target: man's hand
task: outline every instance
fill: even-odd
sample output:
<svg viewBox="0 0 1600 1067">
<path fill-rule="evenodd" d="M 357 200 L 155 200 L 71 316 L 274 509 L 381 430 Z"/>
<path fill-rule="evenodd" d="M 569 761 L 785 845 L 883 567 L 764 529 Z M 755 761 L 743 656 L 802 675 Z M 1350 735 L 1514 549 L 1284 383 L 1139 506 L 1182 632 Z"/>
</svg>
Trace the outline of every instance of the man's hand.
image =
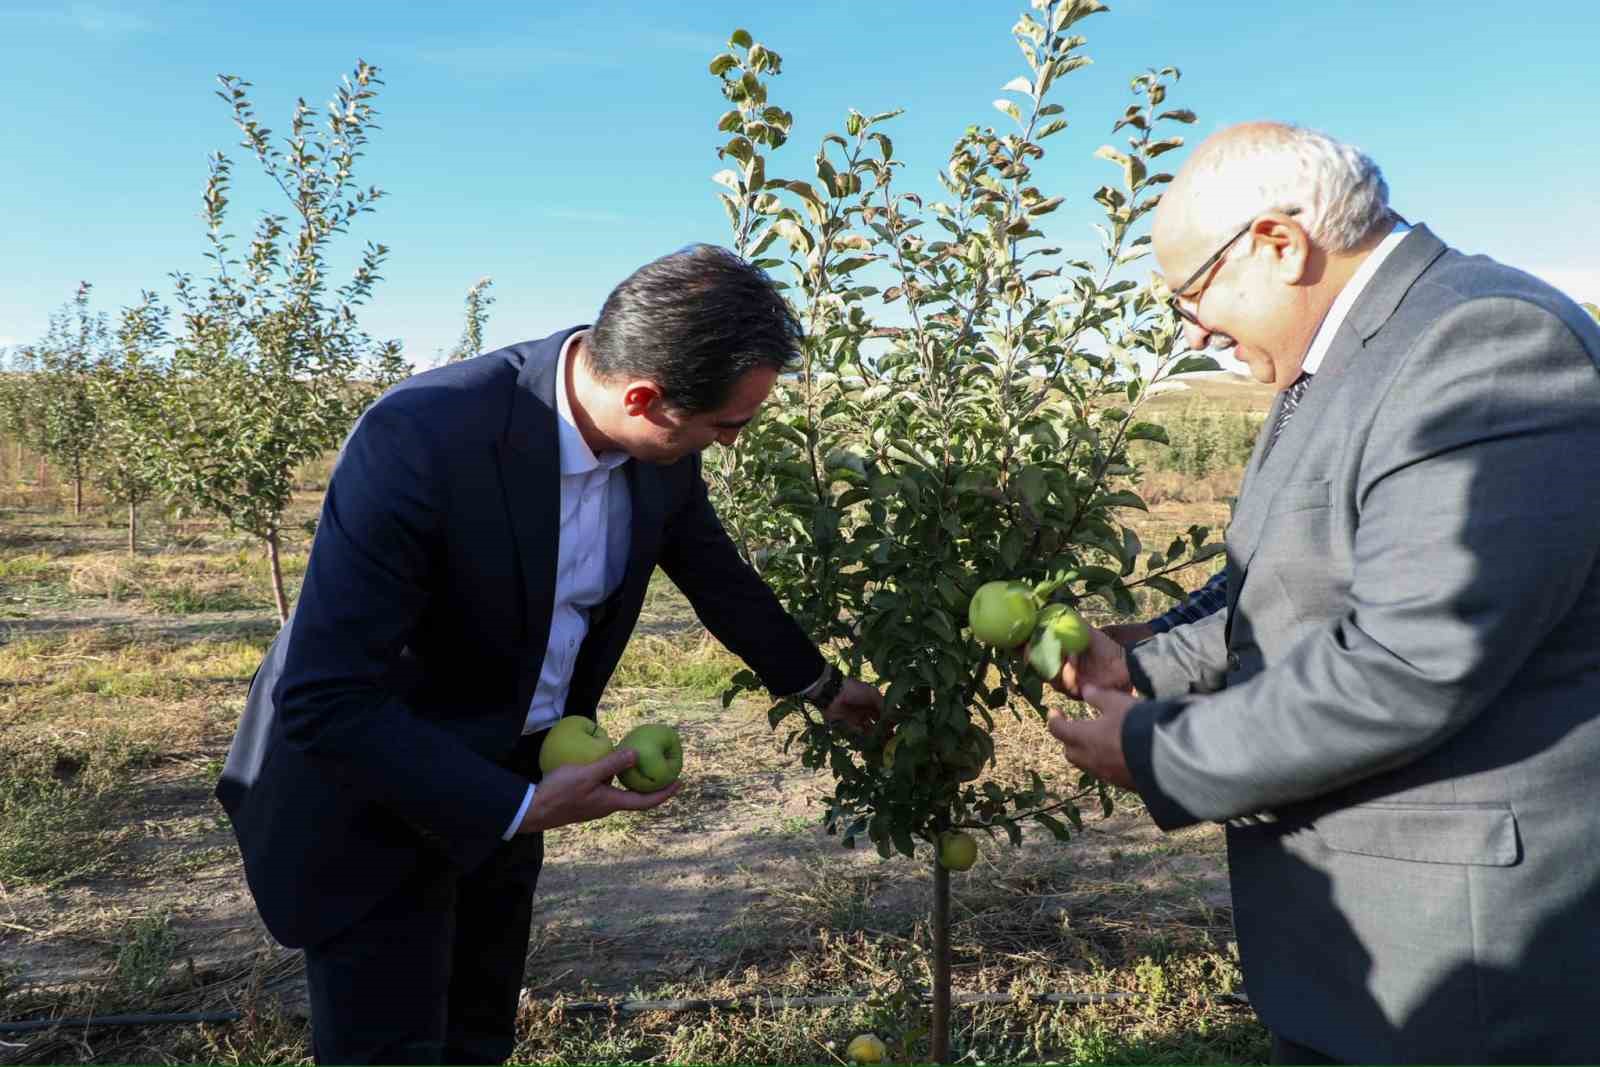
<svg viewBox="0 0 1600 1067">
<path fill-rule="evenodd" d="M 1132 686 L 1124 648 L 1103 631 L 1090 628 L 1091 644 L 1084 652 L 1070 656 L 1063 665 L 1060 675 L 1051 682 L 1059 690 L 1076 699 L 1085 699 L 1082 695 L 1082 686 L 1087 685 L 1132 694 Z"/>
<path fill-rule="evenodd" d="M 1125 761 L 1121 736 L 1123 722 L 1129 709 L 1136 701 L 1127 692 L 1102 688 L 1086 681 L 1083 686 L 1083 699 L 1101 713 L 1097 717 L 1085 720 L 1070 719 L 1052 710 L 1048 724 L 1049 731 L 1061 742 L 1068 762 L 1108 783 L 1131 789 L 1136 787 Z"/>
<path fill-rule="evenodd" d="M 1103 633 L 1125 649 L 1156 635 L 1149 622 L 1137 623 L 1114 624 L 1102 628 Z"/>
<path fill-rule="evenodd" d="M 518 829 L 519 834 L 546 830 L 565 825 L 595 820 L 619 810 L 643 810 L 658 806 L 674 795 L 682 785 L 681 781 L 653 793 L 636 793 L 610 784 L 614 777 L 637 763 L 637 753 L 630 749 L 620 749 L 591 764 L 560 766 L 546 774 L 538 784 L 531 802 Z"/>
<path fill-rule="evenodd" d="M 826 721 L 842 724 L 853 730 L 863 731 L 871 727 L 877 720 L 883 709 L 883 698 L 878 689 L 861 681 L 846 678 L 834 701 L 821 713 Z"/>
</svg>

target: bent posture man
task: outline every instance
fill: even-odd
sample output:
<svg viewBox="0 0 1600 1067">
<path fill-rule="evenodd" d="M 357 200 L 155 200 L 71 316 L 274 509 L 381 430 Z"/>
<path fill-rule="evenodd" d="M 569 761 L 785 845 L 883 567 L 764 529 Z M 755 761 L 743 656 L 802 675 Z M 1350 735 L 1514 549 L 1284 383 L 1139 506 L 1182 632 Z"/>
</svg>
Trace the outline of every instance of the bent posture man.
<svg viewBox="0 0 1600 1067">
<path fill-rule="evenodd" d="M 1248 992 L 1285 1062 L 1593 1062 L 1600 1057 L 1600 986 L 1589 978 L 1600 955 L 1600 823 L 1591 810 L 1600 739 L 1600 329 L 1577 305 L 1533 278 L 1481 257 L 1468 257 L 1392 216 L 1380 172 L 1362 153 L 1307 130 L 1263 122 L 1222 131 L 1199 146 L 1161 201 L 1153 241 L 1192 345 L 1233 342 L 1256 378 L 1281 390 L 1251 459 L 1228 535 L 1227 607 L 1124 651 L 1103 634 L 1058 680 L 1101 710 L 1097 719 L 1051 723 L 1072 763 L 1138 790 L 1161 828 L 1226 819 L 1235 919 Z"/>
<path fill-rule="evenodd" d="M 331 477 L 299 602 L 256 677 L 218 789 L 241 844 L 249 883 L 267 927 L 286 946 L 305 946 L 316 1058 L 322 1062 L 500 1062 L 510 1054 L 544 829 L 665 802 L 674 789 L 639 797 L 608 784 L 634 757 L 623 751 L 591 767 L 559 767 L 535 786 L 539 741 L 562 714 L 591 715 L 622 652 L 657 564 L 681 588 L 711 632 L 750 665 L 775 694 L 805 693 L 829 718 L 863 726 L 882 706 L 876 689 L 838 676 L 735 551 L 708 502 L 698 454 L 714 441 L 731 444 L 797 353 L 801 328 L 766 275 L 726 251 L 701 245 L 647 264 L 611 292 L 593 329 L 576 328 L 416 376 L 392 390 L 360 419 Z"/>
</svg>

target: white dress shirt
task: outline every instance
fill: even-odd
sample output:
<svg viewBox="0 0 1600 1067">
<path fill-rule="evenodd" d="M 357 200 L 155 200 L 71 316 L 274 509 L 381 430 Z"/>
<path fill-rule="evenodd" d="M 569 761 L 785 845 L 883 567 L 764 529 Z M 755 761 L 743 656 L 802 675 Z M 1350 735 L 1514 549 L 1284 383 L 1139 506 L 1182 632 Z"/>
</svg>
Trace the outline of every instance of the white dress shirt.
<svg viewBox="0 0 1600 1067">
<path fill-rule="evenodd" d="M 1303 374 L 1315 374 L 1323 361 L 1339 329 L 1351 308 L 1382 264 L 1400 243 L 1412 227 L 1400 220 L 1381 243 L 1363 262 L 1340 292 L 1331 306 L 1308 349 L 1301 369 Z"/>
<path fill-rule="evenodd" d="M 568 362 L 578 340 L 588 332 L 583 330 L 569 337 L 558 356 L 556 397 L 559 461 L 559 524 L 556 581 L 550 631 L 538 682 L 522 728 L 525 735 L 549 728 L 562 717 L 574 666 L 588 629 L 590 611 L 618 589 L 625 573 L 631 533 L 631 503 L 626 476 L 616 470 L 630 457 L 624 452 L 607 452 L 597 458 L 584 440 L 572 416 L 568 382 Z M 510 840 L 520 824 L 536 790 L 531 784 L 522 804 L 503 838 Z"/>
</svg>

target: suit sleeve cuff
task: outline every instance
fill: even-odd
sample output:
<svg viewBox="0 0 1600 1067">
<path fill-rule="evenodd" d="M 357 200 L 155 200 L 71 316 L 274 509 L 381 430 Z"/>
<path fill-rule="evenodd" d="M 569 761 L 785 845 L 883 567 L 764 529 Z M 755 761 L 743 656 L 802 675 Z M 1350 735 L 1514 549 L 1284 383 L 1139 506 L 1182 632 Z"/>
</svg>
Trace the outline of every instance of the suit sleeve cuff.
<svg viewBox="0 0 1600 1067">
<path fill-rule="evenodd" d="M 1184 704 L 1174 701 L 1142 701 L 1132 706 L 1123 722 L 1121 736 L 1124 760 L 1152 819 L 1161 830 L 1170 831 L 1194 824 L 1201 821 L 1161 788 L 1154 769 L 1154 741 L 1157 726 L 1183 712 Z"/>
<path fill-rule="evenodd" d="M 516 834 L 534 797 L 536 788 L 535 784 L 529 784 L 522 802 L 515 815 L 502 837 L 503 841 L 510 841 Z"/>
</svg>

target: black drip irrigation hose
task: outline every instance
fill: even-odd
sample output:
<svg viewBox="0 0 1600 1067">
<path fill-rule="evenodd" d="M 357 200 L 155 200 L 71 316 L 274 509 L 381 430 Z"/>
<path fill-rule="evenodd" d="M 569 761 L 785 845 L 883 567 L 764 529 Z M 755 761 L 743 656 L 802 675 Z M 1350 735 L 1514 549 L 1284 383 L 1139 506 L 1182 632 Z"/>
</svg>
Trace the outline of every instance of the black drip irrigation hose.
<svg viewBox="0 0 1600 1067">
<path fill-rule="evenodd" d="M 571 1013 L 610 1013 L 633 1014 L 760 1008 L 782 1010 L 787 1009 L 844 1006 L 869 1001 L 868 996 L 760 996 L 735 998 L 599 1001 L 523 1000 L 527 1003 Z M 244 1017 L 239 1010 L 159 1014 L 132 1014 L 43 1019 L 0 1022 L 0 1034 L 29 1033 L 56 1029 L 125 1026 L 145 1026 L 232 1022 Z M 980 1006 L 1014 1004 L 1049 1004 L 1088 1005 L 1137 999 L 1146 995 L 1135 992 L 1111 992 L 1103 993 L 999 994 L 953 994 L 951 1001 L 953 1006 Z M 1248 1005 L 1248 999 L 1243 993 L 1221 995 L 1218 1000 Z"/>
</svg>

